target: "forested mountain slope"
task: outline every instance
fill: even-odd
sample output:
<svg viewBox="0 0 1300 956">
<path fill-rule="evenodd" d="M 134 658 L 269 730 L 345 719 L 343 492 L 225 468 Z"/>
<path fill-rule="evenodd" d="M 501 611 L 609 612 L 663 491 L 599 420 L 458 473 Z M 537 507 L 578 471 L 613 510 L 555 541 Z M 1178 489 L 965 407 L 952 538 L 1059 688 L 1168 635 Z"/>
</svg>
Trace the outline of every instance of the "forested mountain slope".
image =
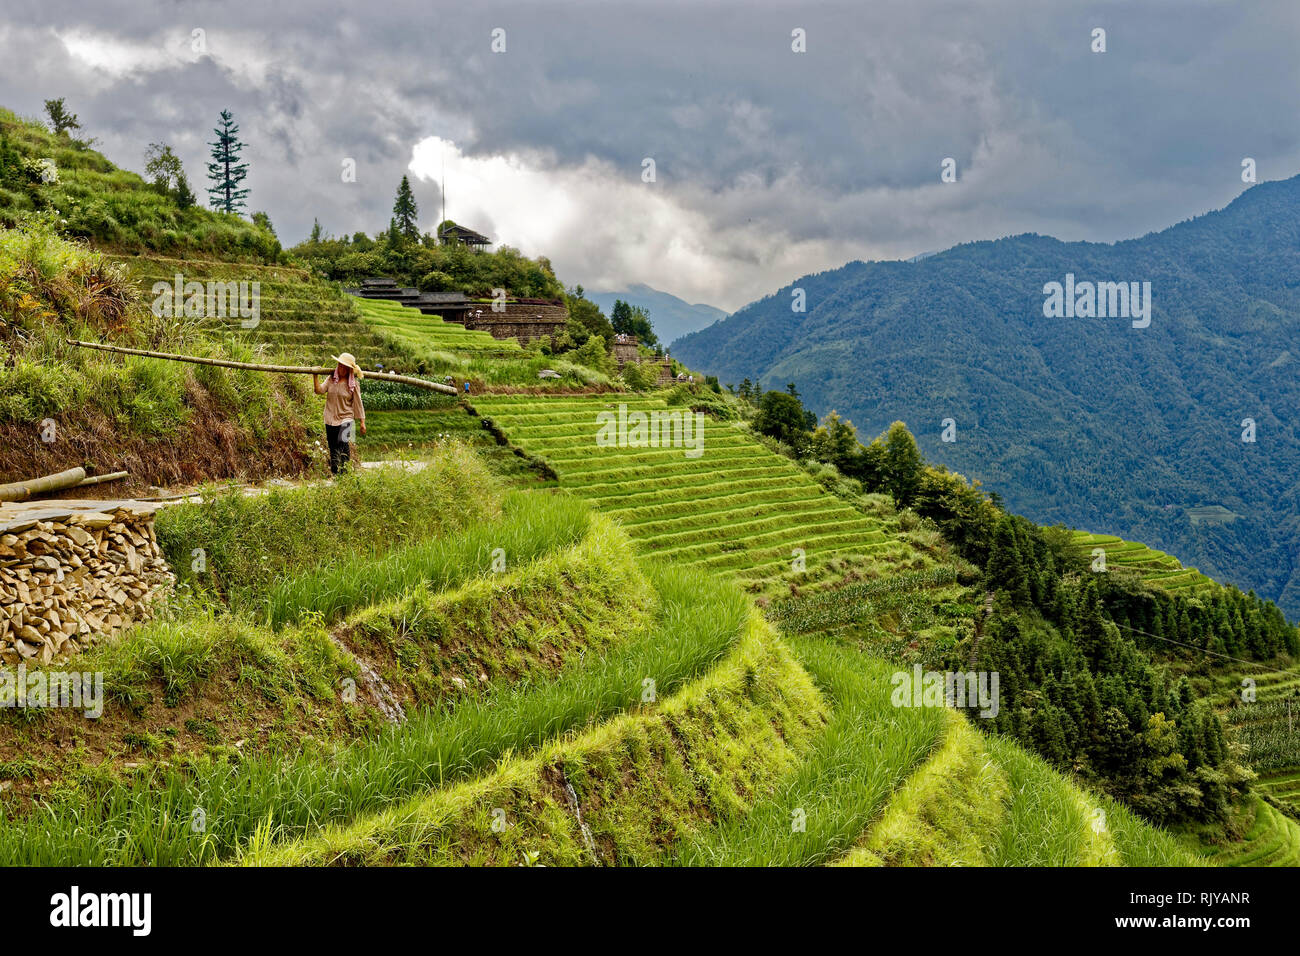
<svg viewBox="0 0 1300 956">
<path fill-rule="evenodd" d="M 1227 207 L 1146 236 L 1113 244 L 1066 242 L 1031 234 L 962 245 L 915 262 L 857 262 L 801 280 L 676 344 L 674 357 L 736 384 L 747 377 L 769 389 L 796 381 L 807 404 L 821 413 L 836 409 L 869 435 L 900 418 L 909 424 L 926 456 L 981 481 L 1017 511 L 1043 523 L 1060 522 L 1146 541 L 1217 577 L 1277 600 L 1292 616 L 1300 612 L 1300 577 L 1295 574 L 1300 528 L 1297 333 L 1300 328 L 1300 181 L 1299 177 L 1252 187 Z M 1150 325 L 1134 328 L 1132 317 L 1044 317 L 1046 283 L 1065 283 L 1069 273 L 1079 282 L 1150 283 Z M 956 441 L 943 442 L 944 419 L 953 419 Z M 1255 422 L 1255 442 L 1242 441 L 1247 418 Z M 806 311 L 793 311 L 798 289 L 806 295 Z"/>
</svg>

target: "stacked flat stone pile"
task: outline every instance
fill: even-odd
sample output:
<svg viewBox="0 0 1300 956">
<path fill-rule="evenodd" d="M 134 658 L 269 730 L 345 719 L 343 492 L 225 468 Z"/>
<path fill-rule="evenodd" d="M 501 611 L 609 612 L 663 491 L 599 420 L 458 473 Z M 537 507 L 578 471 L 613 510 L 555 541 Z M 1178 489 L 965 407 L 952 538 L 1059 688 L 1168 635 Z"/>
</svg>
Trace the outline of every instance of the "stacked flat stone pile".
<svg viewBox="0 0 1300 956">
<path fill-rule="evenodd" d="M 150 616 L 152 599 L 175 582 L 155 540 L 152 512 L 116 506 L 110 510 L 73 510 L 37 512 L 0 522 L 0 665 L 12 666 L 25 659 L 46 664 L 72 655 Z"/>
</svg>

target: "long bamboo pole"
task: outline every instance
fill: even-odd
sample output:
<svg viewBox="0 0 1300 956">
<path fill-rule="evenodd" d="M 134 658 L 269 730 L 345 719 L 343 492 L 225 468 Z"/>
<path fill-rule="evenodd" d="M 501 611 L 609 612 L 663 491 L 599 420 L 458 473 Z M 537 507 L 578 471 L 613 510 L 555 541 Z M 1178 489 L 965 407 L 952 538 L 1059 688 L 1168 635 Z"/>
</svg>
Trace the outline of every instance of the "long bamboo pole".
<svg viewBox="0 0 1300 956">
<path fill-rule="evenodd" d="M 268 365 L 238 362 L 227 360 L 148 351 L 104 344 L 67 339 L 68 344 L 102 351 L 196 364 L 272 373 L 325 375 L 333 372 L 335 367 L 305 367 Z M 458 394 L 455 387 L 419 378 L 393 373 L 362 370 L 367 379 L 393 382 L 450 394 Z"/>
<path fill-rule="evenodd" d="M 0 501 L 25 501 L 33 495 L 75 487 L 86 479 L 85 468 L 78 467 L 58 473 L 24 481 L 0 485 Z"/>
<path fill-rule="evenodd" d="M 97 476 L 87 477 L 75 487 L 82 487 L 120 480 L 129 477 L 128 471 L 118 471 Z"/>
</svg>

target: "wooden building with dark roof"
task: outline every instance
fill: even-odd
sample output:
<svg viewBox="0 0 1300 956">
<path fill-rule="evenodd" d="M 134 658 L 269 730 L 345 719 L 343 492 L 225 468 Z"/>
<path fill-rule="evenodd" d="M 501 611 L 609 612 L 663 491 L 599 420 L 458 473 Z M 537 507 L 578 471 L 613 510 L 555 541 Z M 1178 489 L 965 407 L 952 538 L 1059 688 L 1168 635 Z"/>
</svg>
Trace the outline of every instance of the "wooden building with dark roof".
<svg viewBox="0 0 1300 956">
<path fill-rule="evenodd" d="M 444 245 L 458 243 L 469 246 L 475 249 L 484 249 L 491 245 L 491 239 L 473 230 L 453 223 L 443 225 L 438 234 L 439 241 Z"/>
</svg>

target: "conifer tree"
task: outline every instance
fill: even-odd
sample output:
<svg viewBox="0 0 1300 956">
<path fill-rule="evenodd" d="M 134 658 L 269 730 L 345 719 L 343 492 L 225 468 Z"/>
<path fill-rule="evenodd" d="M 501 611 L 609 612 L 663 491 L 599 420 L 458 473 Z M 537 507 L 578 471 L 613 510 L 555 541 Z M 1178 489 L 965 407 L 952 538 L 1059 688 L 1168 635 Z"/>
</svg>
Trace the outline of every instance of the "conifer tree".
<svg viewBox="0 0 1300 956">
<path fill-rule="evenodd" d="M 393 209 L 393 217 L 398 231 L 402 238 L 413 242 L 418 241 L 420 237 L 418 225 L 418 207 L 409 181 L 409 177 L 404 175 L 399 185 Z"/>
<path fill-rule="evenodd" d="M 213 209 L 237 215 L 244 207 L 248 191 L 240 186 L 248 174 L 248 164 L 239 160 L 244 145 L 238 138 L 239 130 L 229 110 L 223 110 L 220 115 L 220 126 L 214 129 L 217 139 L 210 144 L 212 161 L 208 165 L 208 176 L 213 185 L 208 188 L 209 202 Z"/>
</svg>

